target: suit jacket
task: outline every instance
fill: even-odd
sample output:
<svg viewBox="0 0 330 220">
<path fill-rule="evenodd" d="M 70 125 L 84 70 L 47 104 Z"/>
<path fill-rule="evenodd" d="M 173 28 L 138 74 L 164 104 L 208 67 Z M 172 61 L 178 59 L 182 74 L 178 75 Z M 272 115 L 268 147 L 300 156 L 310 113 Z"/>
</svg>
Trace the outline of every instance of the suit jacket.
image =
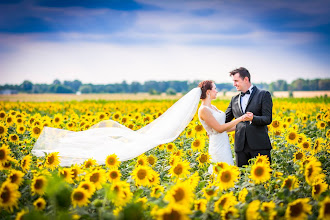
<svg viewBox="0 0 330 220">
<path fill-rule="evenodd" d="M 272 101 L 271 94 L 267 91 L 263 90 L 259 90 L 256 86 L 254 86 L 251 94 L 246 108 L 246 112 L 252 112 L 254 116 L 251 124 L 250 121 L 241 122 L 236 125 L 235 140 L 235 151 L 238 152 L 242 151 L 244 148 L 245 139 L 246 137 L 249 147 L 253 150 L 267 150 L 272 148 L 270 140 L 268 134 L 268 130 L 267 126 L 272 122 Z M 242 112 L 240 97 L 241 99 L 241 93 L 232 98 L 230 103 L 226 111 L 226 123 L 230 121 L 234 118 L 238 118 L 244 114 L 243 110 Z"/>
</svg>

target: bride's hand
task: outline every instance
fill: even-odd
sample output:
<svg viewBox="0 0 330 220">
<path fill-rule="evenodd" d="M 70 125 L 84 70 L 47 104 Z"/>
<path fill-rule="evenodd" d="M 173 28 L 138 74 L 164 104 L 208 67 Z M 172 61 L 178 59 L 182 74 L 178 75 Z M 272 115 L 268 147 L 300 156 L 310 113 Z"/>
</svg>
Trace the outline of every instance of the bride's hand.
<svg viewBox="0 0 330 220">
<path fill-rule="evenodd" d="M 239 119 L 241 121 L 245 121 L 247 116 L 246 115 L 245 113 L 244 115 L 240 116 Z"/>
</svg>

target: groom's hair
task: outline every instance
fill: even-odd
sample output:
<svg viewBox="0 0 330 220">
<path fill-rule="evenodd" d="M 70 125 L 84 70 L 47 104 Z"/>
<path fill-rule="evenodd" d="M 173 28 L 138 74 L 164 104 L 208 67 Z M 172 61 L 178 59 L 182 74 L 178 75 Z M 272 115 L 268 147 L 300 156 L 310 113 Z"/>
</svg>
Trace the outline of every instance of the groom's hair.
<svg viewBox="0 0 330 220">
<path fill-rule="evenodd" d="M 242 67 L 239 68 L 234 70 L 230 72 L 230 76 L 232 76 L 238 73 L 239 73 L 240 78 L 243 79 L 246 77 L 248 77 L 250 83 L 251 79 L 251 77 L 249 72 L 246 68 Z"/>
</svg>

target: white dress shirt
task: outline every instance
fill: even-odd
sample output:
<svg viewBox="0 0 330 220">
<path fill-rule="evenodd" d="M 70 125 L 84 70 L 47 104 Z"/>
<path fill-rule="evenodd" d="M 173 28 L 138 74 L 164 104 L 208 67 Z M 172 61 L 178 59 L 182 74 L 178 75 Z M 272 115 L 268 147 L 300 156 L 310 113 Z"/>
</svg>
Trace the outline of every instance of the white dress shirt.
<svg viewBox="0 0 330 220">
<path fill-rule="evenodd" d="M 245 113 L 246 108 L 248 103 L 248 101 L 252 92 L 253 85 L 252 84 L 248 90 L 250 91 L 250 94 L 246 94 L 242 97 L 241 98 L 241 105 L 243 113 Z"/>
</svg>

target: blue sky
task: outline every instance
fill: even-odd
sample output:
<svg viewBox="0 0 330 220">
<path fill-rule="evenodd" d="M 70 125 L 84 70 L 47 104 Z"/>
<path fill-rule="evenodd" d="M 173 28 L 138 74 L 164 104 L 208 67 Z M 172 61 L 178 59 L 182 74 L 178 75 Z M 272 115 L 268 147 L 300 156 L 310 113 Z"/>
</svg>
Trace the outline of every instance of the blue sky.
<svg viewBox="0 0 330 220">
<path fill-rule="evenodd" d="M 0 84 L 21 84 L 25 79 L 37 83 L 51 83 L 55 78 L 62 81 L 78 79 L 84 83 L 105 84 L 125 81 L 129 82 L 136 81 L 143 82 L 149 80 L 200 80 L 211 79 L 217 82 L 231 82 L 228 72 L 240 66 L 246 67 L 252 75 L 252 82 L 271 82 L 282 78 L 290 82 L 295 79 L 330 78 L 330 72 L 330 1 L 326 0 L 294 0 L 290 1 L 278 0 L 237 0 L 233 1 L 217 0 L 193 0 L 189 1 L 171 0 L 139 0 L 135 1 L 113 0 L 0 0 Z"/>
</svg>

